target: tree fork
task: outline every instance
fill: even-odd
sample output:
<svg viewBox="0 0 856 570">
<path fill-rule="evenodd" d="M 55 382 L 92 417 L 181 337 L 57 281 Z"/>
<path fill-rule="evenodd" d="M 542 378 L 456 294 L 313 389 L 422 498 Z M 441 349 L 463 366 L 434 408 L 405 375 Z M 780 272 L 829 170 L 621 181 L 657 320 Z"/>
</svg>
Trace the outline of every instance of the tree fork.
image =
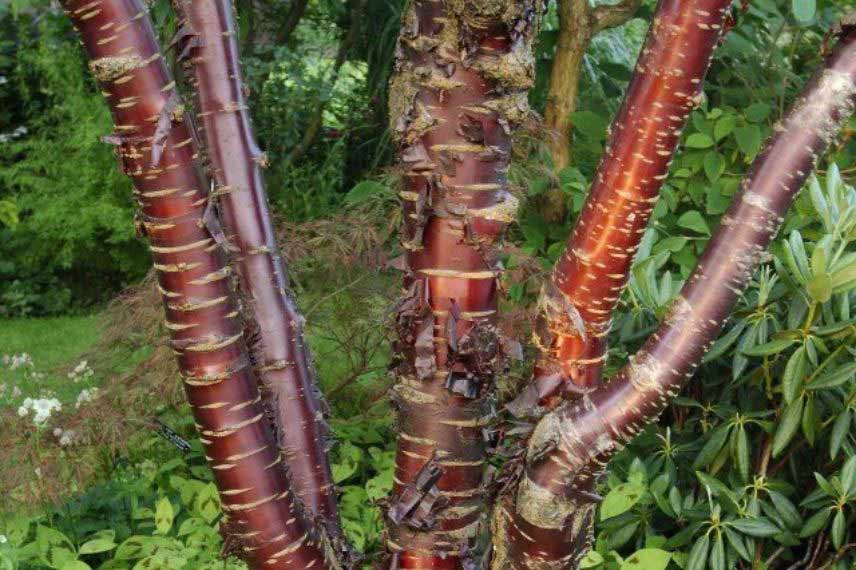
<svg viewBox="0 0 856 570">
<path fill-rule="evenodd" d="M 198 122 L 203 135 L 228 244 L 247 305 L 247 318 L 250 323 L 248 339 L 254 366 L 275 421 L 277 442 L 289 472 L 292 488 L 308 509 L 325 522 L 332 537 L 340 536 L 335 490 L 327 456 L 326 429 L 309 348 L 304 338 L 303 319 L 290 293 L 287 276 L 276 239 L 265 190 L 262 169 L 266 159 L 256 142 L 248 108 L 237 44 L 238 32 L 230 0 L 172 0 L 181 18 L 175 41 L 193 89 Z"/>
<path fill-rule="evenodd" d="M 111 110 L 116 130 L 107 140 L 116 145 L 121 168 L 132 179 L 139 208 L 139 229 L 148 237 L 166 313 L 166 323 L 195 421 L 219 490 L 225 516 L 221 525 L 228 545 L 249 562 L 250 568 L 287 570 L 294 568 L 339 568 L 324 537 L 307 522 L 300 503 L 288 487 L 285 470 L 254 378 L 223 250 L 226 241 L 214 215 L 207 184 L 198 167 L 198 147 L 172 79 L 164 63 L 145 6 L 138 0 L 67 0 L 62 4 L 79 32 L 89 60 L 89 65 Z"/>
<path fill-rule="evenodd" d="M 739 296 L 766 255 L 766 249 L 783 222 L 785 214 L 819 158 L 856 107 L 856 26 L 844 26 L 838 45 L 804 91 L 755 162 L 718 229 L 657 331 L 611 382 L 543 416 L 528 445 L 525 473 L 517 488 L 504 495 L 494 517 L 494 570 L 573 568 L 591 545 L 595 508 L 594 481 L 613 454 L 659 416 L 697 366 L 722 329 Z"/>
<path fill-rule="evenodd" d="M 546 401 L 564 391 L 583 391 L 599 384 L 606 353 L 606 339 L 615 307 L 626 284 L 634 253 L 638 248 L 688 116 L 700 101 L 704 76 L 709 68 L 713 52 L 720 39 L 731 0 L 660 0 L 623 103 L 612 123 L 607 144 L 582 211 L 564 251 L 543 290 L 540 301 L 541 314 L 535 337 L 540 353 L 535 372 L 535 381 L 524 396 L 527 402 Z"/>
<path fill-rule="evenodd" d="M 508 191 L 507 172 L 513 128 L 528 118 L 527 90 L 533 85 L 533 42 L 543 7 L 540 0 L 479 1 L 414 0 L 405 13 L 390 94 L 391 123 L 404 173 L 402 245 L 405 251 L 407 293 L 397 309 L 397 384 L 393 392 L 400 430 L 389 519 L 388 544 L 394 568 L 458 569 L 467 563 L 484 515 L 487 430 L 491 415 L 490 394 L 503 352 L 509 351 L 496 326 L 500 242 L 517 209 L 517 199 Z"/>
</svg>

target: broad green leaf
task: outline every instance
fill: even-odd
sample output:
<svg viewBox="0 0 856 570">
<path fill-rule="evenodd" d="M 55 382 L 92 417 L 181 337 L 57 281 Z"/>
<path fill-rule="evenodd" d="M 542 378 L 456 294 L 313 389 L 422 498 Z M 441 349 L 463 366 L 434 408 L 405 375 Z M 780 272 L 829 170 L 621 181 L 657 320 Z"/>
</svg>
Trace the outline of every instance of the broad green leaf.
<svg viewBox="0 0 856 570">
<path fill-rule="evenodd" d="M 810 517 L 803 526 L 799 534 L 800 538 L 806 538 L 814 535 L 822 529 L 826 524 L 832 511 L 828 508 L 824 508 L 823 510 L 819 511 Z"/>
<path fill-rule="evenodd" d="M 843 510 L 839 509 L 834 517 L 831 530 L 831 533 L 833 544 L 836 549 L 840 549 L 843 544 L 846 530 L 845 516 Z"/>
<path fill-rule="evenodd" d="M 713 139 L 708 135 L 701 133 L 694 133 L 688 136 L 685 144 L 687 148 L 700 149 L 704 149 L 712 147 L 714 143 Z"/>
<path fill-rule="evenodd" d="M 809 23 L 814 19 L 816 10 L 816 0 L 792 0 L 792 11 L 796 20 L 801 23 Z"/>
<path fill-rule="evenodd" d="M 710 564 L 711 570 L 726 570 L 725 549 L 721 533 L 717 535 L 710 553 Z"/>
<path fill-rule="evenodd" d="M 798 528 L 802 523 L 802 519 L 796 506 L 786 497 L 777 491 L 769 490 L 768 493 L 776 509 L 782 517 L 782 519 L 789 528 Z"/>
<path fill-rule="evenodd" d="M 825 389 L 837 387 L 852 379 L 856 371 L 856 362 L 850 362 L 840 366 L 819 376 L 806 385 L 806 388 L 812 390 Z"/>
<path fill-rule="evenodd" d="M 90 540 L 81 545 L 78 553 L 82 555 L 104 552 L 114 549 L 118 545 L 111 539 L 102 538 L 100 539 L 96 539 Z"/>
<path fill-rule="evenodd" d="M 726 526 L 723 529 L 728 541 L 741 558 L 750 562 L 752 561 L 752 556 L 742 536 L 730 528 Z"/>
<path fill-rule="evenodd" d="M 720 141 L 727 136 L 732 133 L 736 124 L 736 117 L 732 114 L 727 114 L 720 118 L 716 123 L 714 127 L 714 137 L 716 141 Z"/>
<path fill-rule="evenodd" d="M 804 402 L 803 398 L 799 398 L 787 406 L 781 418 L 773 440 L 773 455 L 778 456 L 788 445 L 799 427 L 802 416 Z"/>
<path fill-rule="evenodd" d="M 855 455 L 849 459 L 842 468 L 840 479 L 845 491 L 848 495 L 852 494 L 856 494 L 856 455 Z"/>
<path fill-rule="evenodd" d="M 630 481 L 619 485 L 608 493 L 601 504 L 600 515 L 601 520 L 605 520 L 619 515 L 631 509 L 642 497 L 646 491 L 646 487 L 643 483 Z"/>
<path fill-rule="evenodd" d="M 722 174 L 725 168 L 725 160 L 719 153 L 712 151 L 705 154 L 704 165 L 705 173 L 709 181 L 716 182 Z"/>
<path fill-rule="evenodd" d="M 850 429 L 852 421 L 851 414 L 851 410 L 848 408 L 841 413 L 836 420 L 833 426 L 830 439 L 830 458 L 835 459 Z"/>
<path fill-rule="evenodd" d="M 174 515 L 174 509 L 168 497 L 162 497 L 157 503 L 155 513 L 155 525 L 158 533 L 164 535 L 168 533 L 172 526 Z"/>
<path fill-rule="evenodd" d="M 740 149 L 749 159 L 753 159 L 760 149 L 761 141 L 761 131 L 757 125 L 750 125 L 742 127 L 735 128 L 734 134 Z"/>
<path fill-rule="evenodd" d="M 745 354 L 752 356 L 762 356 L 776 354 L 793 345 L 796 341 L 796 339 L 783 338 L 781 339 L 776 339 L 761 345 L 755 346 L 742 351 Z"/>
<path fill-rule="evenodd" d="M 801 346 L 790 357 L 786 365 L 782 378 L 782 387 L 784 396 L 786 403 L 791 404 L 801 393 L 807 365 L 805 347 Z"/>
<path fill-rule="evenodd" d="M 770 105 L 763 103 L 755 103 L 748 106 L 744 111 L 744 115 L 746 119 L 752 122 L 760 122 L 768 117 L 772 110 Z"/>
<path fill-rule="evenodd" d="M 693 469 L 699 469 L 707 466 L 713 461 L 724 445 L 727 439 L 731 427 L 727 425 L 723 425 L 718 427 L 711 433 L 710 438 L 705 444 L 697 455 L 693 465 Z"/>
<path fill-rule="evenodd" d="M 770 537 L 782 532 L 781 529 L 768 519 L 763 517 L 757 518 L 747 518 L 730 521 L 727 524 L 741 533 L 756 537 Z"/>
<path fill-rule="evenodd" d="M 91 570 L 91 566 L 84 562 L 79 560 L 74 560 L 67 562 L 60 567 L 60 570 Z"/>
<path fill-rule="evenodd" d="M 709 535 L 705 533 L 694 544 L 690 552 L 687 564 L 687 570 L 703 570 L 706 568 L 710 543 Z"/>
<path fill-rule="evenodd" d="M 737 431 L 736 442 L 736 451 L 738 467 L 741 476 L 744 481 L 749 479 L 750 460 L 749 453 L 749 445 L 745 427 L 741 425 Z"/>
<path fill-rule="evenodd" d="M 832 281 L 830 275 L 825 273 L 822 273 L 814 276 L 806 285 L 809 295 L 818 302 L 825 303 L 831 298 L 833 290 Z"/>
<path fill-rule="evenodd" d="M 671 559 L 671 553 L 660 549 L 652 548 L 646 548 L 637 551 L 625 559 L 621 566 L 621 570 L 665 570 Z"/>
<path fill-rule="evenodd" d="M 698 211 L 692 210 L 686 212 L 679 217 L 677 222 L 680 227 L 686 228 L 701 234 L 710 235 L 710 230 L 702 215 Z"/>
<path fill-rule="evenodd" d="M 582 570 L 593 568 L 603 564 L 604 560 L 603 556 L 594 550 L 590 550 L 581 561 L 579 567 Z"/>
</svg>

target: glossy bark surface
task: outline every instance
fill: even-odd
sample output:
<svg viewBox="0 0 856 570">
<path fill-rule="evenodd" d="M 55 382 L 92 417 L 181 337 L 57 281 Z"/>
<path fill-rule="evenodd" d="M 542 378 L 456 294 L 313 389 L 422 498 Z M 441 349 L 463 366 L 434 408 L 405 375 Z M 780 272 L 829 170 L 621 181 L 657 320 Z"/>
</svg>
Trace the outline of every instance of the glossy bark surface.
<svg viewBox="0 0 856 570">
<path fill-rule="evenodd" d="M 507 172 L 513 127 L 528 117 L 527 91 L 533 82 L 532 44 L 542 6 L 530 0 L 464 2 L 415 0 L 404 17 L 390 97 L 391 121 L 404 173 L 402 197 L 405 217 L 401 243 L 406 251 L 406 295 L 398 307 L 397 382 L 393 398 L 398 410 L 399 435 L 393 495 L 388 515 L 392 567 L 454 569 L 464 567 L 484 517 L 487 428 L 492 415 L 488 400 L 505 346 L 496 328 L 500 244 L 508 224 L 514 219 L 518 201 L 507 189 Z"/>
<path fill-rule="evenodd" d="M 709 67 L 713 52 L 720 38 L 731 0 L 660 0 L 623 103 L 612 124 L 606 146 L 589 194 L 563 254 L 559 259 L 541 297 L 542 316 L 537 338 L 541 353 L 535 375 L 538 395 L 543 399 L 566 390 L 587 389 L 599 384 L 612 314 L 628 279 L 629 269 L 646 227 L 688 116 L 700 101 L 703 79 Z"/>
<path fill-rule="evenodd" d="M 236 25 L 230 0 L 173 0 L 182 18 L 176 41 L 193 87 L 198 126 L 206 148 L 226 237 L 246 305 L 248 337 L 255 370 L 263 385 L 263 394 L 274 416 L 278 445 L 289 471 L 292 488 L 309 510 L 324 520 L 332 534 L 339 534 L 335 491 L 327 457 L 326 431 L 315 386 L 315 373 L 303 331 L 303 320 L 290 294 L 287 277 L 275 235 L 265 190 L 262 169 L 265 159 L 256 142 L 249 114 L 238 51 Z"/>
<path fill-rule="evenodd" d="M 336 563 L 325 561 L 327 548 L 306 522 L 300 506 L 287 486 L 284 469 L 254 376 L 223 250 L 225 242 L 209 200 L 207 182 L 197 167 L 198 149 L 172 79 L 162 59 L 145 6 L 138 0 L 67 0 L 63 5 L 80 33 L 92 71 L 113 114 L 115 133 L 108 139 L 116 145 L 121 168 L 132 179 L 139 208 L 139 227 L 148 237 L 166 313 L 166 324 L 198 429 L 221 496 L 225 518 L 222 524 L 228 543 L 255 569 L 336 568 Z"/>
<path fill-rule="evenodd" d="M 496 570 L 518 569 L 573 568 L 587 549 L 591 539 L 596 498 L 590 492 L 592 482 L 613 454 L 656 418 L 694 372 L 708 348 L 718 336 L 743 289 L 766 256 L 766 249 L 783 221 L 783 217 L 822 154 L 856 106 L 856 28 L 849 27 L 820 72 L 814 77 L 754 164 L 719 227 L 658 330 L 622 370 L 606 385 L 542 417 L 530 441 L 525 475 L 517 489 L 505 496 L 495 518 Z"/>
</svg>

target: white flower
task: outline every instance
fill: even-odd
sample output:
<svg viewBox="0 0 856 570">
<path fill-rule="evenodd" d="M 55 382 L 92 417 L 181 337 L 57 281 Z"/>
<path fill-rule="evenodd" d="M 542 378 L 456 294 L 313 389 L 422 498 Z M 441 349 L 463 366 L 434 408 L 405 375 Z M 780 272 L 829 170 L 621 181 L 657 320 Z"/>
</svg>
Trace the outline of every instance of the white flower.
<svg viewBox="0 0 856 570">
<path fill-rule="evenodd" d="M 96 387 L 86 389 L 82 390 L 78 396 L 76 402 L 75 407 L 78 408 L 83 404 L 91 401 L 97 396 L 98 392 L 98 388 Z"/>
<path fill-rule="evenodd" d="M 4 544 L 8 542 L 7 537 L 4 535 L 0 535 L 0 544 Z"/>
<path fill-rule="evenodd" d="M 62 436 L 63 432 L 62 428 L 61 428 L 58 427 L 53 430 L 53 435 L 58 438 Z"/>
<path fill-rule="evenodd" d="M 55 398 L 46 398 L 38 399 L 26 398 L 23 403 L 18 409 L 18 416 L 25 417 L 31 409 L 34 413 L 33 421 L 37 426 L 41 426 L 49 419 L 53 412 L 61 410 L 62 406 L 59 400 Z"/>
<path fill-rule="evenodd" d="M 21 396 L 22 393 L 19 387 L 17 386 L 15 386 L 12 391 L 12 396 L 13 398 L 17 398 Z"/>
<path fill-rule="evenodd" d="M 59 440 L 59 444 L 64 447 L 73 444 L 75 434 L 73 430 L 66 430 L 62 435 Z"/>
</svg>

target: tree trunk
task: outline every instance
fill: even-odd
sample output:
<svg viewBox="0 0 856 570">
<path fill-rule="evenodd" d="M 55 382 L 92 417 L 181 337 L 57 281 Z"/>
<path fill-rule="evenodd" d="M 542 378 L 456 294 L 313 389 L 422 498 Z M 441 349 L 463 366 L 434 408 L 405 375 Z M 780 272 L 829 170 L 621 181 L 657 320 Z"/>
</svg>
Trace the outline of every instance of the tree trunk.
<svg viewBox="0 0 856 570">
<path fill-rule="evenodd" d="M 254 366 L 273 414 L 278 445 L 289 471 L 292 488 L 307 508 L 324 521 L 333 536 L 339 536 L 336 496 L 327 456 L 326 427 L 322 416 L 314 369 L 303 331 L 303 318 L 291 296 L 284 266 L 274 232 L 262 174 L 265 157 L 257 145 L 250 119 L 239 58 L 233 8 L 230 0 L 174 0 L 182 19 L 176 38 L 182 50 L 179 58 L 187 66 L 194 92 L 198 120 L 203 133 L 221 216 L 224 222 L 228 249 L 233 253 L 241 289 L 247 304 L 248 338 Z"/>
<path fill-rule="evenodd" d="M 806 88 L 751 169 L 733 203 L 658 330 L 607 385 L 546 415 L 538 424 L 529 444 L 524 477 L 516 489 L 505 495 L 495 513 L 495 556 L 492 567 L 497 570 L 559 568 L 573 568 L 591 545 L 596 498 L 593 484 L 609 459 L 647 425 L 655 420 L 693 372 L 721 330 L 741 293 L 766 255 L 766 248 L 778 230 L 786 212 L 818 160 L 856 105 L 856 27 L 847 27 L 836 49 Z"/>
<path fill-rule="evenodd" d="M 116 132 L 108 139 L 116 145 L 121 166 L 132 179 L 140 209 L 140 229 L 148 235 L 166 315 L 166 324 L 201 438 L 221 496 L 225 516 L 222 525 L 228 545 L 237 550 L 253 568 L 282 569 L 317 567 L 339 568 L 330 555 L 329 546 L 304 518 L 301 506 L 288 488 L 285 471 L 254 377 L 222 249 L 226 243 L 213 212 L 206 182 L 197 166 L 198 150 L 189 122 L 159 50 L 147 12 L 140 0 L 68 0 L 63 5 L 81 35 L 91 68 L 112 111 Z"/>
<path fill-rule="evenodd" d="M 533 46 L 542 4 L 531 0 L 462 2 L 415 0 L 405 14 L 390 95 L 391 124 L 404 173 L 402 245 L 406 252 L 406 295 L 397 310 L 398 343 L 397 382 L 392 400 L 398 409 L 399 435 L 388 542 L 393 568 L 463 569 L 483 518 L 486 431 L 491 415 L 488 399 L 503 346 L 496 327 L 498 251 L 506 227 L 514 218 L 518 201 L 506 188 L 512 128 L 528 117 L 527 92 L 533 82 Z"/>
<path fill-rule="evenodd" d="M 603 5 L 591 10 L 588 0 L 558 0 L 559 33 L 551 74 L 545 112 L 545 125 L 549 134 L 549 146 L 554 170 L 558 172 L 571 165 L 572 147 L 573 114 L 576 110 L 579 84 L 583 59 L 593 37 L 605 29 L 620 26 L 631 18 L 638 7 L 640 0 L 626 0 L 614 5 Z M 547 221 L 554 223 L 562 223 L 567 213 L 567 199 L 561 188 L 552 187 L 546 192 L 541 211 Z"/>
<path fill-rule="evenodd" d="M 548 398 L 566 391 L 586 390 L 599 383 L 612 314 L 626 284 L 633 256 L 639 245 L 688 116 L 701 100 L 703 79 L 709 67 L 713 51 L 720 39 L 730 0 L 661 0 L 639 58 L 627 94 L 610 130 L 610 136 L 584 207 L 566 247 L 542 293 L 538 343 L 541 353 L 536 367 L 535 382 L 526 395 L 529 401 Z"/>
</svg>

